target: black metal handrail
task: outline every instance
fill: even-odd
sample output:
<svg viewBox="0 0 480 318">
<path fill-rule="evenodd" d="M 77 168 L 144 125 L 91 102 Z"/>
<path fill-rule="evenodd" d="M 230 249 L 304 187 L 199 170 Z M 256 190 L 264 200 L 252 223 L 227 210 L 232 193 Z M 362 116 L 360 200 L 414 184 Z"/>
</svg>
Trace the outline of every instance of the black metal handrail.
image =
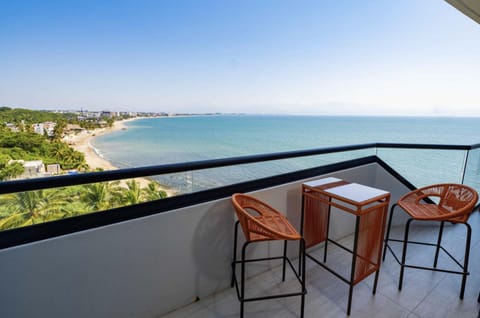
<svg viewBox="0 0 480 318">
<path fill-rule="evenodd" d="M 0 182 L 0 194 L 11 193 L 60 187 L 78 185 L 99 182 L 111 181 L 150 176 L 182 172 L 237 165 L 303 157 L 341 152 L 374 148 L 389 148 L 447 150 L 470 150 L 480 148 L 480 144 L 466 145 L 426 144 L 396 143 L 368 143 L 362 144 L 321 148 L 263 154 L 251 155 L 207 160 L 150 166 L 86 173 L 74 175 L 67 175 L 52 177 L 48 177 Z"/>
<path fill-rule="evenodd" d="M 375 146 L 377 148 L 393 148 L 416 149 L 424 149 L 447 150 L 471 150 L 475 149 L 480 148 L 480 144 L 466 145 L 460 145 L 438 144 L 429 144 L 407 143 L 376 143 Z"/>
</svg>

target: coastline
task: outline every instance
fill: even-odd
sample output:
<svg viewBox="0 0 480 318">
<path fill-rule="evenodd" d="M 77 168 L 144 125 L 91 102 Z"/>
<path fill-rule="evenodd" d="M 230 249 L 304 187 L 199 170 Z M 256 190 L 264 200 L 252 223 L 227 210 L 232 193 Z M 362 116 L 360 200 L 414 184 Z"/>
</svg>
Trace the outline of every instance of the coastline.
<svg viewBox="0 0 480 318">
<path fill-rule="evenodd" d="M 120 130 L 127 129 L 125 123 L 141 119 L 141 117 L 135 117 L 137 118 L 132 118 L 114 122 L 112 128 L 98 128 L 91 131 L 84 130 L 77 134 L 70 134 L 64 137 L 63 141 L 67 143 L 72 148 L 84 154 L 85 159 L 91 170 L 100 169 L 107 171 L 108 170 L 115 170 L 120 169 L 112 164 L 112 163 L 105 159 L 91 143 L 92 140 L 97 137 Z M 145 177 L 143 178 L 135 178 L 142 188 L 147 186 L 151 182 L 157 182 Z M 160 184 L 159 185 L 159 189 L 165 191 L 169 197 L 174 195 L 175 191 Z M 125 184 L 124 179 L 120 184 Z"/>
<path fill-rule="evenodd" d="M 126 126 L 122 123 L 115 122 L 112 128 L 98 128 L 91 131 L 84 130 L 77 134 L 70 134 L 64 137 L 64 141 L 72 148 L 84 154 L 87 163 L 92 170 L 98 169 L 109 170 L 114 170 L 119 169 L 101 156 L 96 149 L 92 146 L 91 141 L 96 137 L 109 133 L 120 130 Z"/>
</svg>

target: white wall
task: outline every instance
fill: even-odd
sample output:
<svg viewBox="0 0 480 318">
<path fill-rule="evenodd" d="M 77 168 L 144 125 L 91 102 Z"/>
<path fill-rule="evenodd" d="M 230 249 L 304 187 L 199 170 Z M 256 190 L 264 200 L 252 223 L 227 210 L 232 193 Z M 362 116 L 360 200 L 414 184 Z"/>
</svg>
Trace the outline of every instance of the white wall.
<svg viewBox="0 0 480 318">
<path fill-rule="evenodd" d="M 234 212 L 228 197 L 227 198 L 178 210 L 20 246 L 0 251 L 0 317 L 155 317 L 192 302 L 197 296 L 201 298 L 229 287 L 229 283 L 233 238 Z M 391 191 L 394 200 L 408 190 L 376 164 L 326 175 L 381 188 Z M 301 181 L 255 192 L 254 195 L 286 213 L 289 219 L 298 227 L 301 199 Z M 333 237 L 341 237 L 350 234 L 351 226 L 348 218 L 337 218 L 331 230 Z M 251 252 L 259 252 L 276 253 L 278 245 L 265 248 L 252 247 Z M 291 249 L 292 256 L 297 254 Z"/>
</svg>

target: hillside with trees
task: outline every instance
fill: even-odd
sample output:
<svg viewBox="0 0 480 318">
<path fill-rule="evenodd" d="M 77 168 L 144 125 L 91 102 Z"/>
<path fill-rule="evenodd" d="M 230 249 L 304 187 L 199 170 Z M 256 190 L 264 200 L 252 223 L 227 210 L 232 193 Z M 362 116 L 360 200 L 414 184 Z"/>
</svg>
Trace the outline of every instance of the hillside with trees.
<svg viewBox="0 0 480 318">
<path fill-rule="evenodd" d="M 22 124 L 22 122 L 27 125 L 30 125 L 36 123 L 50 121 L 56 122 L 60 120 L 68 120 L 69 116 L 65 116 L 65 114 L 51 112 L 30 110 L 26 109 L 18 108 L 0 107 L 0 123 L 9 123 Z"/>
<path fill-rule="evenodd" d="M 65 114 L 60 114 L 49 112 L 37 111 L 22 109 L 13 109 L 6 107 L 0 107 L 0 180 L 7 180 L 15 177 L 21 174 L 23 170 L 17 162 L 9 165 L 10 160 L 41 160 L 46 164 L 59 164 L 62 170 L 68 170 L 73 169 L 84 170 L 89 169 L 83 154 L 74 150 L 60 140 L 63 134 L 63 129 L 69 120 Z M 45 134 L 34 133 L 32 126 L 34 123 L 50 122 L 61 123 L 56 125 L 53 136 L 48 136 Z M 8 124 L 12 125 L 13 129 L 7 126 Z"/>
<path fill-rule="evenodd" d="M 73 149 L 63 142 L 64 131 L 68 124 L 75 124 L 87 129 L 100 128 L 100 120 L 106 125 L 111 126 L 116 118 L 111 117 L 94 120 L 80 120 L 78 113 L 57 113 L 5 107 L 0 107 L 0 182 L 20 176 L 24 171 L 24 167 L 21 162 L 40 160 L 45 164 L 59 164 L 62 170 L 88 171 L 89 168 L 85 160 L 84 154 Z M 25 192 L 12 193 L 0 195 L 0 230 L 4 230 L 46 222 L 138 203 L 166 198 L 167 193 L 159 188 L 158 183 L 153 181 L 143 188 L 134 180 L 118 182 L 107 182 Z M 33 124 L 52 122 L 56 124 L 51 134 L 33 132 Z"/>
</svg>

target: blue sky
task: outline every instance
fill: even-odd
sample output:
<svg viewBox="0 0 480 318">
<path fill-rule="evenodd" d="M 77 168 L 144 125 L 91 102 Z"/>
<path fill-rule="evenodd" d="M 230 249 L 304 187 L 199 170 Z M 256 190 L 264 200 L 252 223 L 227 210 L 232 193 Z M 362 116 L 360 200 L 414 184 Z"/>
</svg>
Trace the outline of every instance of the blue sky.
<svg viewBox="0 0 480 318">
<path fill-rule="evenodd" d="M 42 109 L 129 110 L 167 112 L 228 112 L 316 114 L 438 115 L 480 115 L 480 26 L 442 0 L 363 1 L 307 0 L 235 0 L 107 1 L 36 1 L 0 1 L 0 105 Z"/>
</svg>

